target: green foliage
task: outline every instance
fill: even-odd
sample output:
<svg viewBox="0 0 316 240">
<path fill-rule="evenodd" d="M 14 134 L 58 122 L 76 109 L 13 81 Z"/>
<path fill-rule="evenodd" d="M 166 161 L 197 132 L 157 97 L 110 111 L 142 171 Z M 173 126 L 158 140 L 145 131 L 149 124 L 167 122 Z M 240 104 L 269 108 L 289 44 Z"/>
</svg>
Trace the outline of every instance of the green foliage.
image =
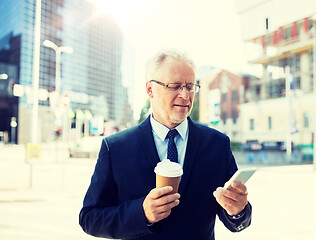
<svg viewBox="0 0 316 240">
<path fill-rule="evenodd" d="M 147 118 L 150 107 L 150 100 L 148 97 L 147 100 L 143 108 L 142 108 L 138 122 L 139 123 L 140 123 L 146 119 Z"/>
<path fill-rule="evenodd" d="M 193 121 L 198 122 L 199 122 L 199 98 L 197 95 L 194 100 L 193 106 L 190 116 Z"/>
<path fill-rule="evenodd" d="M 241 150 L 242 148 L 242 143 L 241 142 L 237 142 L 231 141 L 230 143 L 232 151 L 233 150 Z"/>
</svg>

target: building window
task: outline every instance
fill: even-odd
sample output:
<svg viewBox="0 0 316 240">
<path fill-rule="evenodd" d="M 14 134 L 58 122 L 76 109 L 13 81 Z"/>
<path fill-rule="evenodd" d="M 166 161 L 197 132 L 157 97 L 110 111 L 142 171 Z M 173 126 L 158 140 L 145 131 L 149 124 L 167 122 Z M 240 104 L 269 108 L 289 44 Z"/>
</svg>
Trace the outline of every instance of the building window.
<svg viewBox="0 0 316 240">
<path fill-rule="evenodd" d="M 308 52 L 309 56 L 310 68 L 309 70 L 310 74 L 310 92 L 313 91 L 314 84 L 312 83 L 314 82 L 313 79 L 313 64 L 314 66 L 313 59 L 313 50 L 311 50 Z"/>
<path fill-rule="evenodd" d="M 227 93 L 223 93 L 222 96 L 222 102 L 226 102 L 227 100 Z"/>
<path fill-rule="evenodd" d="M 283 31 L 283 40 L 288 40 L 292 38 L 292 28 L 288 27 L 289 28 L 284 28 Z"/>
<path fill-rule="evenodd" d="M 301 89 L 301 78 L 300 77 L 296 77 L 295 80 L 295 89 Z"/>
<path fill-rule="evenodd" d="M 233 90 L 235 91 L 232 91 L 232 101 L 234 102 L 238 101 L 238 94 L 237 90 Z"/>
<path fill-rule="evenodd" d="M 236 124 L 238 116 L 238 114 L 237 110 L 233 110 L 232 113 L 233 124 Z"/>
<path fill-rule="evenodd" d="M 304 128 L 308 128 L 309 126 L 309 122 L 308 113 L 304 113 Z"/>
<path fill-rule="evenodd" d="M 272 118 L 270 115 L 268 118 L 268 129 L 271 130 L 272 130 Z"/>
<path fill-rule="evenodd" d="M 249 124 L 250 122 L 250 129 L 249 127 L 250 131 L 252 131 L 254 130 L 254 119 L 250 119 Z"/>
<path fill-rule="evenodd" d="M 222 117 L 223 123 L 225 126 L 227 118 L 227 113 L 225 112 L 223 112 Z"/>
<path fill-rule="evenodd" d="M 285 90 L 285 79 L 281 79 L 275 79 L 266 83 L 266 89 L 268 98 L 278 98 L 284 96 Z"/>
</svg>

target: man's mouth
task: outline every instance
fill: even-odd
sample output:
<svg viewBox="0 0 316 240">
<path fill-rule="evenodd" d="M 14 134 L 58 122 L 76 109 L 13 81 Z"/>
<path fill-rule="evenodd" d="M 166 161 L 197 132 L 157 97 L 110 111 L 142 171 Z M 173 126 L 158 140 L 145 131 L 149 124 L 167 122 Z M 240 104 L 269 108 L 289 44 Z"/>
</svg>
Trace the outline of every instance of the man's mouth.
<svg viewBox="0 0 316 240">
<path fill-rule="evenodd" d="M 184 105 L 178 104 L 174 104 L 174 106 L 183 107 L 189 107 L 189 105 Z"/>
</svg>

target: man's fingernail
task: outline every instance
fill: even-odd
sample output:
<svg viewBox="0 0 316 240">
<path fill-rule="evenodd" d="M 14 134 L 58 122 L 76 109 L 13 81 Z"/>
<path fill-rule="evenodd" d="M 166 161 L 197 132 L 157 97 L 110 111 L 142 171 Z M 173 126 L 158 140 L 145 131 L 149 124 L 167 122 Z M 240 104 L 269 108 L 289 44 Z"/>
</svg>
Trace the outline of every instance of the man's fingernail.
<svg viewBox="0 0 316 240">
<path fill-rule="evenodd" d="M 238 187 L 239 185 L 239 183 L 234 181 L 232 184 L 233 187 Z"/>
</svg>

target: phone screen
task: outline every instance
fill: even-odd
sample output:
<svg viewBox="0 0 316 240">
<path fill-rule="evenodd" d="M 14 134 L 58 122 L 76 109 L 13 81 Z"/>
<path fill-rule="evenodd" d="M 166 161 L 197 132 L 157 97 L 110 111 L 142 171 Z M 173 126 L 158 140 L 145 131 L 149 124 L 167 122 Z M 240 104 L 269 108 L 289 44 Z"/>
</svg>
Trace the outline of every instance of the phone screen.
<svg viewBox="0 0 316 240">
<path fill-rule="evenodd" d="M 239 170 L 233 175 L 229 181 L 225 183 L 224 188 L 225 189 L 226 189 L 230 186 L 233 181 L 238 181 L 243 183 L 244 185 L 247 182 L 256 171 L 258 169 L 253 168 L 251 169 L 247 169 Z"/>
</svg>

